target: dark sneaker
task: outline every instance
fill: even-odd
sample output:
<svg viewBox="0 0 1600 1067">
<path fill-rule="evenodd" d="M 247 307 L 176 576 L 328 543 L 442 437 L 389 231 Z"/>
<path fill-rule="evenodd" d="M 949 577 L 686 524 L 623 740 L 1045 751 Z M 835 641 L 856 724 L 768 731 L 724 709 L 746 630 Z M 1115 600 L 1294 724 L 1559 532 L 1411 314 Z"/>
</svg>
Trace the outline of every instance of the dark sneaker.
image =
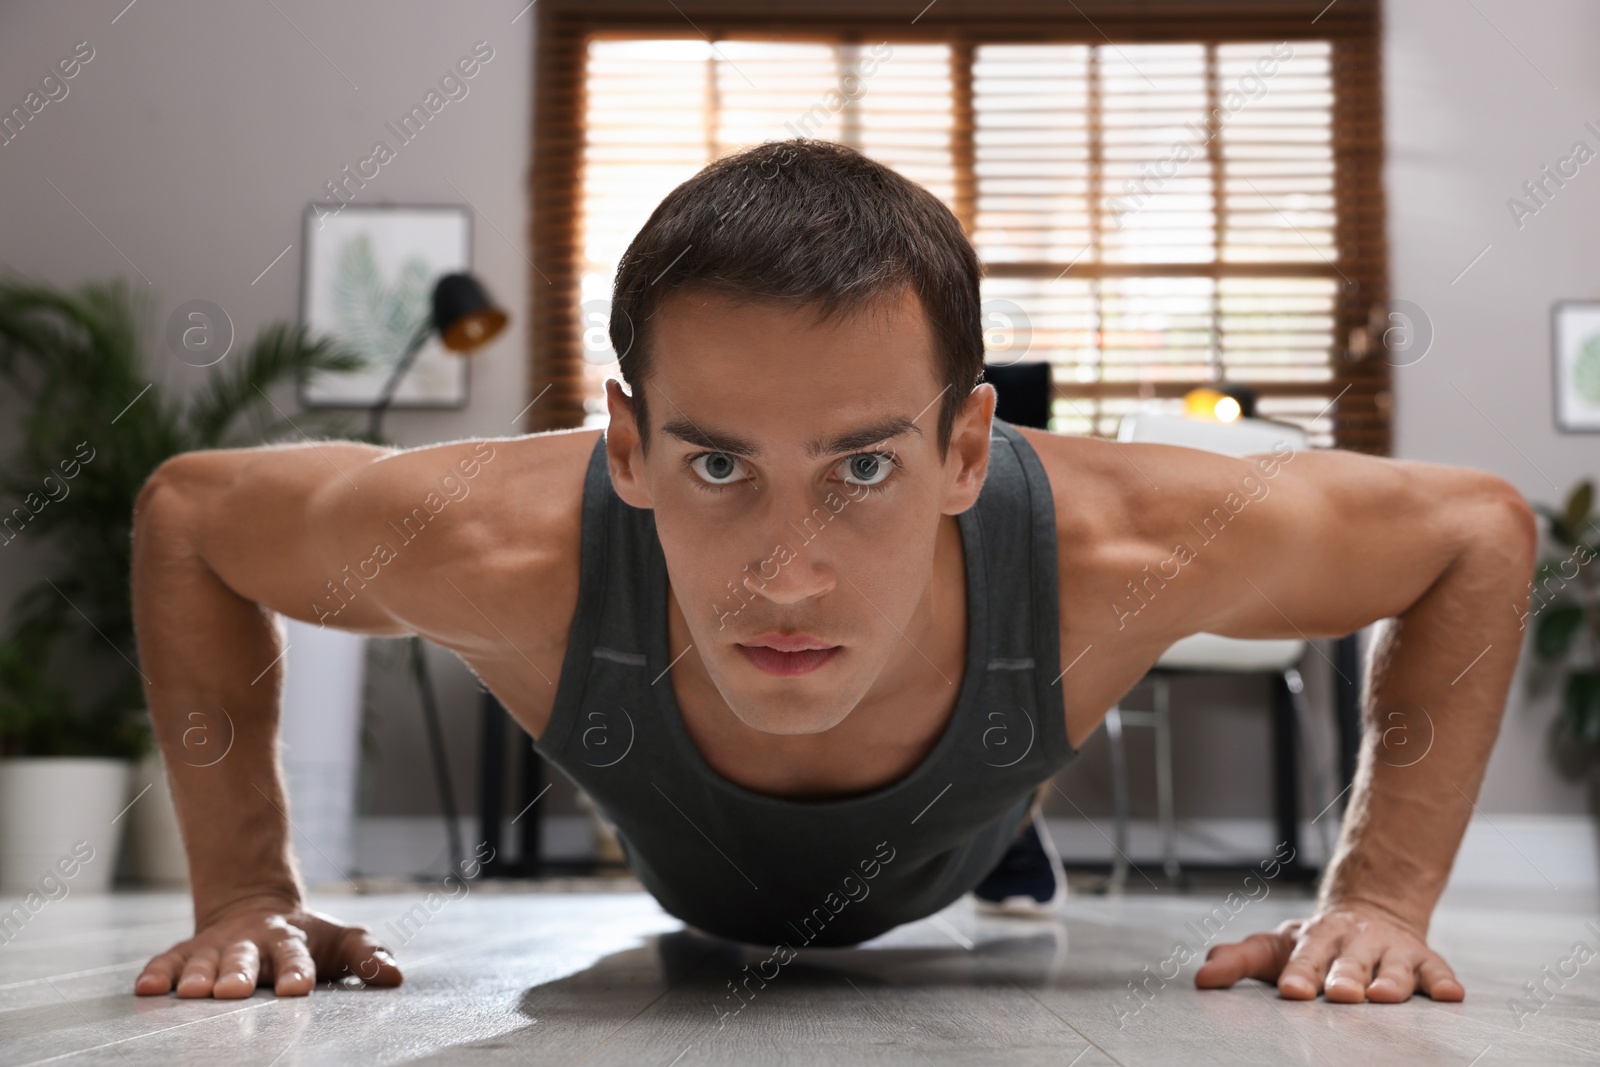
<svg viewBox="0 0 1600 1067">
<path fill-rule="evenodd" d="M 1049 915 L 1059 911 L 1068 894 L 1067 883 L 1063 866 L 1040 813 L 1035 813 L 994 868 L 973 891 L 976 909 L 980 912 L 1028 917 Z"/>
</svg>

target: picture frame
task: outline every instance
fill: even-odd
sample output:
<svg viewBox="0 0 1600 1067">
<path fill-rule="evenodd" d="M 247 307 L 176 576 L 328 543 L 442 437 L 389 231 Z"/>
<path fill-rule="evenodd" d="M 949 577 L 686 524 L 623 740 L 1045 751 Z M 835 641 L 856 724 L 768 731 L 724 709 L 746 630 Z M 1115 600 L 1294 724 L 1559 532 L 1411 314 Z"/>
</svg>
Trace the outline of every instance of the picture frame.
<svg viewBox="0 0 1600 1067">
<path fill-rule="evenodd" d="M 1560 301 L 1552 309 L 1552 340 L 1554 413 L 1556 428 L 1562 433 L 1600 433 L 1600 301 Z"/>
<path fill-rule="evenodd" d="M 367 365 L 355 372 L 317 374 L 300 386 L 298 399 L 304 408 L 370 408 L 378 402 L 384 385 L 419 325 L 430 315 L 433 285 L 445 274 L 471 270 L 471 211 L 460 205 L 344 205 L 331 212 L 325 204 L 309 204 L 305 210 L 302 261 L 301 320 L 314 335 L 329 334 L 367 358 Z M 469 361 L 447 352 L 437 336 L 430 336 L 397 386 L 391 408 L 461 409 L 469 402 Z"/>
</svg>

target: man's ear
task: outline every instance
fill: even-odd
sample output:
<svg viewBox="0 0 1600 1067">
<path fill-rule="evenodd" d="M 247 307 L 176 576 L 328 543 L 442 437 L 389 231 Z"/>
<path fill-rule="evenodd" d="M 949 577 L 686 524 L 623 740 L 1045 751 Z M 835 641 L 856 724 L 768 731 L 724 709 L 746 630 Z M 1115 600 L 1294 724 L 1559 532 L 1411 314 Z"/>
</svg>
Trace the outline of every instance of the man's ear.
<svg viewBox="0 0 1600 1067">
<path fill-rule="evenodd" d="M 654 506 L 644 477 L 644 454 L 630 397 L 623 391 L 621 382 L 613 378 L 604 382 L 610 422 L 605 434 L 610 472 L 614 490 L 624 502 L 636 508 L 648 509 Z"/>
<path fill-rule="evenodd" d="M 952 428 L 951 440 L 945 461 L 946 470 L 953 473 L 942 509 L 943 514 L 959 514 L 976 504 L 987 470 L 989 457 L 991 424 L 997 395 L 992 385 L 981 382 L 971 392 L 958 410 Z"/>
</svg>

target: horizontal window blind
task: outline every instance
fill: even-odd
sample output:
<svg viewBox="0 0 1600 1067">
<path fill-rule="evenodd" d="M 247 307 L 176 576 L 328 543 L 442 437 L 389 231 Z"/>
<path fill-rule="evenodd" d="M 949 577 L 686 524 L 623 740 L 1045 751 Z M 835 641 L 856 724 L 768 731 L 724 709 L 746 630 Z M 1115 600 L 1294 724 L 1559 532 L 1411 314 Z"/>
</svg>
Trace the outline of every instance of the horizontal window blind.
<svg viewBox="0 0 1600 1067">
<path fill-rule="evenodd" d="M 1322 413 L 1336 366 L 1337 250 L 1334 239 L 1331 50 L 1326 41 L 985 46 L 976 49 L 973 84 L 978 201 L 974 241 L 989 275 L 984 294 L 1005 300 L 988 306 L 1022 315 L 1030 336 L 1006 357 L 1050 360 L 1062 395 L 1055 401 L 1055 429 L 1111 435 L 1120 416 L 1149 400 L 1138 395 L 1141 382 L 1188 386 L 1212 380 L 1286 386 L 1291 390 L 1262 398 L 1260 414 L 1301 422 L 1316 441 L 1332 443 L 1332 420 Z"/>
<path fill-rule="evenodd" d="M 619 372 L 605 333 L 606 301 L 621 254 L 659 202 L 673 188 L 714 159 L 767 140 L 809 136 L 851 144 L 950 201 L 954 192 L 950 47 L 900 42 L 868 45 L 737 40 L 646 39 L 589 41 L 586 52 L 583 168 L 581 211 L 586 425 L 604 425 L 603 381 Z"/>
<path fill-rule="evenodd" d="M 604 423 L 602 380 L 618 372 L 604 332 L 611 281 L 622 251 L 663 196 L 710 161 L 761 141 L 811 135 L 852 145 L 927 187 L 956 212 L 982 258 L 985 338 L 989 362 L 1049 361 L 1056 386 L 1052 426 L 1059 431 L 1112 436 L 1122 414 L 1180 403 L 1185 390 L 1210 381 L 1248 383 L 1260 393 L 1259 414 L 1303 425 L 1314 442 L 1384 453 L 1388 444 L 1388 368 L 1370 355 L 1371 323 L 1384 289 L 1374 40 L 1367 25 L 1330 24 L 1326 37 L 1263 33 L 1260 24 L 1168 25 L 1163 40 L 1142 40 L 1062 28 L 1059 41 L 967 25 L 890 34 L 891 26 L 763 27 L 727 19 L 695 29 L 590 14 L 564 22 L 546 13 L 551 37 L 542 36 L 534 232 L 543 276 L 533 282 L 539 350 L 534 372 L 541 394 L 555 393 L 529 427 Z"/>
</svg>

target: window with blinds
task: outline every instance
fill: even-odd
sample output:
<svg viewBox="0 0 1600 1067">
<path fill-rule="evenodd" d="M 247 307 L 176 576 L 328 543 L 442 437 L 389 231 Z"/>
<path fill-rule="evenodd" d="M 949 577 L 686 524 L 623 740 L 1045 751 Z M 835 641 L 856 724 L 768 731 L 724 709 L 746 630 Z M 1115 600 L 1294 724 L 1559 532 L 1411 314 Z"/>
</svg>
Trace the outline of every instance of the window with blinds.
<svg viewBox="0 0 1600 1067">
<path fill-rule="evenodd" d="M 714 159 L 764 141 L 804 136 L 849 143 L 951 202 L 955 170 L 951 152 L 952 84 L 949 46 L 882 42 L 864 45 L 734 40 L 643 39 L 589 41 L 586 56 L 581 228 L 583 257 L 581 283 L 585 324 L 585 425 L 604 425 L 603 381 L 618 374 L 618 365 L 604 335 L 611 282 L 622 253 L 663 196 Z"/>
<path fill-rule="evenodd" d="M 801 34 L 595 26 L 569 29 L 565 61 L 572 112 L 563 129 L 570 162 L 571 234 L 566 249 L 538 239 L 562 269 L 533 285 L 547 319 L 558 322 L 564 302 L 572 329 L 555 331 L 544 356 L 544 386 L 566 384 L 565 424 L 604 424 L 603 381 L 618 371 L 604 335 L 611 279 L 625 247 L 666 192 L 714 159 L 762 141 L 807 135 L 846 143 L 900 171 L 942 198 L 962 222 L 983 262 L 985 341 L 989 363 L 1045 360 L 1054 368 L 1054 430 L 1112 436 L 1122 414 L 1179 405 L 1186 389 L 1209 382 L 1250 383 L 1260 395 L 1259 414 L 1301 424 L 1313 442 L 1380 452 L 1388 449 L 1387 376 L 1381 359 L 1361 358 L 1373 304 L 1382 295 L 1381 210 L 1374 176 L 1378 129 L 1352 122 L 1349 45 L 1342 38 L 1196 32 L 1163 40 L 1006 40 L 972 32 Z"/>
</svg>

